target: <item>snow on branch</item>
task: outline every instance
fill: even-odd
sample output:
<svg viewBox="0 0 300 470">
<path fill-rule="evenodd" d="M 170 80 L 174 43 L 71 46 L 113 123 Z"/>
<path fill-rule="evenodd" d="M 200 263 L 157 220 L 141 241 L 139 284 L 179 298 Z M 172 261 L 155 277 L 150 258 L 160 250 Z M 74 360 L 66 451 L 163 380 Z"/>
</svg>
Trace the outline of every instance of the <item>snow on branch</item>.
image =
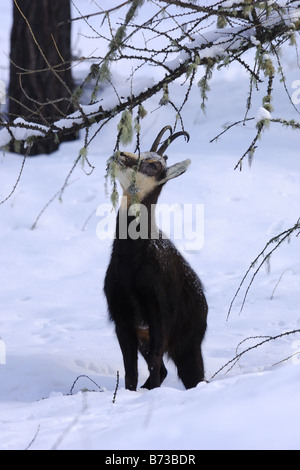
<svg viewBox="0 0 300 470">
<path fill-rule="evenodd" d="M 35 123 L 26 122 L 23 118 L 19 117 L 11 123 L 1 123 L 1 125 L 5 127 L 0 131 L 0 147 L 4 147 L 8 145 L 12 139 L 16 141 L 28 141 L 32 138 L 39 137 L 43 137 L 48 134 L 49 128 L 43 125 L 38 125 Z"/>
</svg>

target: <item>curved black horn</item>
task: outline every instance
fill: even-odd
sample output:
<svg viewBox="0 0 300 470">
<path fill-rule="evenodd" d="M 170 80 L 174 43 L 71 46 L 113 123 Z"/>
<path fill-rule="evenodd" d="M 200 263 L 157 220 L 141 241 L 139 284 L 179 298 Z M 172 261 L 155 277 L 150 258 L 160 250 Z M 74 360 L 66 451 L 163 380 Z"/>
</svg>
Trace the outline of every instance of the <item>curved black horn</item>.
<svg viewBox="0 0 300 470">
<path fill-rule="evenodd" d="M 163 156 L 164 153 L 171 143 L 177 138 L 181 136 L 182 136 L 186 137 L 187 141 L 187 143 L 190 139 L 190 135 L 185 131 L 181 131 L 172 135 L 167 139 L 165 141 L 159 149 L 158 152 L 157 150 L 158 155 Z"/>
<path fill-rule="evenodd" d="M 151 147 L 150 152 L 156 152 L 157 150 L 157 148 L 164 133 L 168 130 L 170 131 L 170 134 L 172 134 L 172 127 L 168 125 L 163 128 L 162 129 L 157 136 Z"/>
</svg>

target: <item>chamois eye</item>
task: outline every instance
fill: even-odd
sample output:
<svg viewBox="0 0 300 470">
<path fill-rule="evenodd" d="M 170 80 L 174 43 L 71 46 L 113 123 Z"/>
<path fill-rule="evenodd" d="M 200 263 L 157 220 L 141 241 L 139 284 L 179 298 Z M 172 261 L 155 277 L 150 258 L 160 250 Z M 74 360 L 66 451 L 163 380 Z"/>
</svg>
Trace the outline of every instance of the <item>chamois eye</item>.
<svg viewBox="0 0 300 470">
<path fill-rule="evenodd" d="M 149 164 L 150 168 L 154 170 L 158 170 L 159 168 L 157 163 L 151 162 Z"/>
<path fill-rule="evenodd" d="M 151 176 L 155 176 L 161 169 L 161 165 L 160 162 L 145 160 L 143 161 L 142 161 L 139 169 L 140 171 L 141 172 L 151 177 Z"/>
<path fill-rule="evenodd" d="M 145 166 L 145 170 L 146 174 L 150 176 L 154 176 L 158 174 L 161 169 L 161 165 L 159 162 L 153 161 L 148 161 Z"/>
</svg>

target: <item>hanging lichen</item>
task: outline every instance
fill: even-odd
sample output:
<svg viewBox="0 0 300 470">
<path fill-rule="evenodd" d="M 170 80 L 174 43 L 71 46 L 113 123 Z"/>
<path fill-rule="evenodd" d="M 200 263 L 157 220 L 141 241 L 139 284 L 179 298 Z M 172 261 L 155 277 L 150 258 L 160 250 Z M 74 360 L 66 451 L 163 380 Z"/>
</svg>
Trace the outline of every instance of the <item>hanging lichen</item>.
<svg viewBox="0 0 300 470">
<path fill-rule="evenodd" d="M 118 125 L 119 136 L 119 140 L 121 144 L 125 146 L 132 142 L 133 134 L 132 113 L 131 111 L 127 110 L 125 110 L 122 115 L 121 119 Z"/>
<path fill-rule="evenodd" d="M 120 155 L 120 151 L 116 151 L 113 156 L 110 157 L 107 162 L 107 169 L 105 177 L 105 186 L 106 192 L 108 192 L 107 188 L 108 184 L 108 180 L 109 178 L 112 185 L 112 190 L 110 196 L 111 201 L 114 208 L 116 211 L 118 204 L 119 198 L 119 194 L 117 190 L 117 161 Z"/>
<path fill-rule="evenodd" d="M 204 75 L 200 80 L 198 83 L 198 86 L 200 90 L 202 100 L 201 107 L 201 108 L 204 113 L 206 109 L 206 102 L 208 98 L 208 93 L 210 90 L 209 81 L 212 77 L 213 70 L 215 63 L 212 59 L 208 59 L 206 67 L 206 71 Z"/>
</svg>

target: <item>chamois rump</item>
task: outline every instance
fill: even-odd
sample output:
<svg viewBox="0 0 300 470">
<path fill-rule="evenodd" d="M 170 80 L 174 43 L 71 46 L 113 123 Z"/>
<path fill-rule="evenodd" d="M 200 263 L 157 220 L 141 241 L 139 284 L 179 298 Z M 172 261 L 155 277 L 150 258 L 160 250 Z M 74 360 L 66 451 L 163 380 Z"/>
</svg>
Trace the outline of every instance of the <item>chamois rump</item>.
<svg viewBox="0 0 300 470">
<path fill-rule="evenodd" d="M 180 136 L 184 136 L 189 140 L 189 135 L 184 131 L 173 134 L 171 126 L 166 126 L 159 133 L 150 150 L 139 155 L 127 152 L 120 152 L 115 162 L 117 169 L 117 177 L 123 190 L 123 195 L 116 221 L 116 233 L 110 261 L 105 278 L 104 289 L 107 300 L 110 319 L 114 322 L 116 333 L 123 356 L 125 372 L 125 388 L 131 390 L 136 390 L 138 381 L 138 350 L 146 360 L 150 374 L 143 387 L 149 389 L 159 387 L 168 373 L 163 360 L 164 353 L 173 360 L 177 368 L 178 375 L 186 388 L 192 388 L 204 379 L 204 368 L 201 346 L 205 333 L 208 308 L 202 284 L 195 272 L 177 250 L 172 242 L 164 236 L 155 223 L 155 206 L 163 186 L 166 182 L 183 174 L 191 162 L 187 160 L 167 167 L 167 158 L 164 154 L 170 143 Z M 142 237 L 130 236 L 130 227 L 133 223 L 137 229 L 143 225 L 149 231 Z M 137 199 L 148 210 L 138 211 L 135 203 Z M 171 135 L 160 144 L 161 139 L 168 130 Z M 127 233 L 120 233 L 121 224 L 126 227 Z"/>
</svg>

